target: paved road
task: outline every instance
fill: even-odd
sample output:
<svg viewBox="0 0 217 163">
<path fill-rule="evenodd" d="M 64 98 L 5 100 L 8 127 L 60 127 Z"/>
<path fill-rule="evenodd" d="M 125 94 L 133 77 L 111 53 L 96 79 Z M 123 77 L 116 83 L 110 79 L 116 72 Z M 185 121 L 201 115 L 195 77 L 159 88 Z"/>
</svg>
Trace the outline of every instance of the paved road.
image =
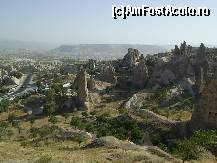
<svg viewBox="0 0 217 163">
<path fill-rule="evenodd" d="M 12 96 L 22 92 L 26 90 L 28 85 L 32 83 L 33 74 L 31 73 L 29 74 L 28 74 L 26 78 L 16 89 L 13 93 L 9 94 L 9 96 Z"/>
<path fill-rule="evenodd" d="M 28 74 L 27 75 L 21 84 L 18 86 L 16 88 L 12 93 L 8 93 L 8 94 L 2 97 L 0 97 L 0 101 L 3 99 L 10 99 L 19 96 L 19 95 L 22 96 L 22 94 L 27 93 L 29 91 L 33 90 L 34 87 L 32 85 L 31 87 L 33 75 L 34 74 L 30 73 Z"/>
</svg>

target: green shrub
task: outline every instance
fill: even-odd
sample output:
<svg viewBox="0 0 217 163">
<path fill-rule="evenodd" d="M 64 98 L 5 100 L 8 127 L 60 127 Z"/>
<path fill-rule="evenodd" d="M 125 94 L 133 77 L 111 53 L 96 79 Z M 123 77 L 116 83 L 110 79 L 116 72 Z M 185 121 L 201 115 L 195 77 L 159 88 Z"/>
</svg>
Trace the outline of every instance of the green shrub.
<svg viewBox="0 0 217 163">
<path fill-rule="evenodd" d="M 53 128 L 52 128 L 48 126 L 45 126 L 41 127 L 38 131 L 38 135 L 39 135 L 41 139 L 45 139 L 52 135 L 54 131 Z"/>
<path fill-rule="evenodd" d="M 128 110 L 123 108 L 119 108 L 121 109 L 118 109 L 119 114 L 121 114 L 124 115 L 122 114 L 127 115 L 128 114 Z"/>
<path fill-rule="evenodd" d="M 32 138 L 36 138 L 38 134 L 39 130 L 39 128 L 33 127 L 31 127 L 30 130 L 30 135 Z"/>
<path fill-rule="evenodd" d="M 191 140 L 195 142 L 198 145 L 203 147 L 207 150 L 209 150 L 213 148 L 215 146 L 217 138 L 217 130 L 203 131 L 199 130 L 199 131 L 194 132 L 192 138 L 191 136 Z"/>
<path fill-rule="evenodd" d="M 96 111 L 92 111 L 91 113 L 90 111 L 90 115 L 94 116 L 95 114 L 96 116 Z"/>
<path fill-rule="evenodd" d="M 90 124 L 87 124 L 85 128 L 86 131 L 89 132 L 94 132 L 95 130 L 95 129 L 94 125 Z"/>
<path fill-rule="evenodd" d="M 17 78 L 18 79 L 20 79 L 22 77 L 22 73 L 18 72 L 16 72 L 16 74 L 15 72 L 13 76 Z"/>
<path fill-rule="evenodd" d="M 100 127 L 97 131 L 97 137 L 111 136 L 113 135 L 110 129 L 104 126 L 102 127 Z"/>
<path fill-rule="evenodd" d="M 83 123 L 81 118 L 77 117 L 72 117 L 71 120 L 70 125 L 77 127 L 75 128 L 84 129 L 85 128 L 85 124 Z"/>
<path fill-rule="evenodd" d="M 7 112 L 9 108 L 9 102 L 10 101 L 6 100 L 3 99 L 0 103 L 0 113 L 3 112 Z"/>
<path fill-rule="evenodd" d="M 130 140 L 135 142 L 143 138 L 144 134 L 143 130 L 140 128 L 136 120 L 132 119 L 128 117 L 121 119 L 110 119 L 104 116 L 99 116 L 101 117 L 97 117 L 97 125 L 98 123 L 97 130 L 97 135 L 98 137 L 103 136 L 108 136 L 112 135 L 120 139 L 130 139 Z"/>
<path fill-rule="evenodd" d="M 28 142 L 26 141 L 22 141 L 21 140 L 20 145 L 25 148 L 28 144 Z"/>
<path fill-rule="evenodd" d="M 0 122 L 0 139 L 1 139 L 6 135 L 8 130 L 7 129 L 9 124 L 6 122 Z"/>
<path fill-rule="evenodd" d="M 50 156 L 45 155 L 47 156 L 43 156 L 39 158 L 39 159 L 34 162 L 36 163 L 48 163 L 52 162 L 52 157 Z"/>
<path fill-rule="evenodd" d="M 89 116 L 87 115 L 89 114 L 85 111 L 86 112 L 82 112 L 82 116 L 85 117 Z"/>
<path fill-rule="evenodd" d="M 59 121 L 58 120 L 57 117 L 53 116 L 50 116 L 48 120 L 50 123 L 55 124 Z"/>
<path fill-rule="evenodd" d="M 8 116 L 8 122 L 12 124 L 13 122 L 14 120 L 15 122 L 16 117 L 14 113 L 10 113 Z"/>
<path fill-rule="evenodd" d="M 198 130 L 200 131 L 195 131 L 191 137 L 187 139 L 177 141 L 177 144 L 175 150 L 174 148 L 174 153 L 175 153 L 181 157 L 182 157 L 183 160 L 194 160 L 198 159 L 204 150 L 204 149 L 209 150 L 211 150 L 215 145 L 216 144 L 217 132 L 216 130 L 204 131 Z"/>
<path fill-rule="evenodd" d="M 48 116 L 51 116 L 54 112 L 55 114 L 56 109 L 56 105 L 55 102 L 49 102 L 49 103 L 45 105 L 43 109 L 43 113 Z"/>
<path fill-rule="evenodd" d="M 177 148 L 176 146 L 175 153 L 177 153 L 184 161 L 187 160 L 195 160 L 199 158 L 202 151 L 200 147 L 196 143 L 191 140 L 187 139 L 180 141 L 177 143 Z"/>
</svg>

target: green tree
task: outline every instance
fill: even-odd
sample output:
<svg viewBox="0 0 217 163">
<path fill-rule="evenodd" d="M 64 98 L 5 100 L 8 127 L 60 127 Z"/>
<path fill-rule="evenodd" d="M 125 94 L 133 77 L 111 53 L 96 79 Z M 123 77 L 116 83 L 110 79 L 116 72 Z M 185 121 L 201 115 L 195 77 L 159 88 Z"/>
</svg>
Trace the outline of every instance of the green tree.
<svg viewBox="0 0 217 163">
<path fill-rule="evenodd" d="M 142 139 L 144 135 L 144 132 L 138 127 L 137 127 L 133 129 L 131 133 L 131 140 L 136 141 Z"/>
<path fill-rule="evenodd" d="M 53 89 L 55 93 L 60 95 L 61 96 L 65 95 L 66 93 L 66 89 L 64 88 L 62 83 L 56 83 L 51 85 L 51 89 Z"/>
<path fill-rule="evenodd" d="M 187 160 L 195 160 L 199 158 L 204 149 L 209 150 L 211 150 L 215 145 L 216 144 L 217 132 L 216 130 L 204 131 L 198 130 L 200 131 L 195 131 L 191 137 L 190 138 L 178 141 L 175 150 L 174 150 L 176 154 L 180 155 L 184 161 Z"/>
<path fill-rule="evenodd" d="M 94 132 L 95 130 L 95 129 L 94 125 L 88 123 L 85 127 L 86 131 L 89 132 Z"/>
<path fill-rule="evenodd" d="M 13 127 L 17 128 L 18 131 L 20 134 L 22 129 L 18 120 L 13 120 L 12 123 L 11 123 Z"/>
<path fill-rule="evenodd" d="M 20 79 L 22 77 L 22 73 L 18 72 L 16 72 L 13 76 L 17 78 L 18 79 Z"/>
<path fill-rule="evenodd" d="M 55 91 L 53 89 L 49 89 L 47 93 L 47 101 L 50 102 L 54 101 L 55 97 Z"/>
<path fill-rule="evenodd" d="M 48 116 L 51 116 L 54 112 L 55 114 L 56 109 L 56 105 L 55 102 L 50 102 L 46 104 L 43 109 L 43 113 Z"/>
<path fill-rule="evenodd" d="M 175 151 L 183 160 L 184 161 L 191 160 L 195 160 L 199 158 L 201 154 L 202 150 L 194 141 L 188 139 L 184 139 L 186 140 L 179 141 L 177 144 L 176 150 Z"/>
<path fill-rule="evenodd" d="M 38 134 L 39 128 L 33 127 L 31 127 L 29 133 L 30 131 L 30 135 L 32 138 L 36 138 Z"/>
<path fill-rule="evenodd" d="M 109 136 L 113 135 L 110 129 L 105 126 L 103 126 L 99 128 L 97 132 L 97 137 Z"/>
<path fill-rule="evenodd" d="M 3 112 L 7 112 L 9 108 L 9 104 L 10 104 L 8 100 L 3 99 L 0 103 L 0 113 Z"/>
<path fill-rule="evenodd" d="M 8 118 L 8 122 L 12 124 L 14 122 L 16 118 L 15 114 L 13 113 L 9 113 Z"/>
<path fill-rule="evenodd" d="M 31 119 L 30 122 L 32 128 L 34 123 L 35 123 L 35 119 Z"/>
<path fill-rule="evenodd" d="M 3 136 L 4 137 L 7 133 L 8 123 L 6 122 L 0 122 L 0 138 L 1 140 Z"/>
<path fill-rule="evenodd" d="M 89 116 L 88 115 L 88 114 L 85 110 L 83 113 L 82 111 L 82 116 L 85 117 Z"/>
<path fill-rule="evenodd" d="M 42 91 L 45 87 L 43 85 L 39 80 L 38 82 L 37 80 L 36 85 L 38 89 L 39 94 L 41 91 L 42 93 Z"/>
<path fill-rule="evenodd" d="M 217 138 L 217 130 L 212 130 L 206 131 L 198 130 L 200 131 L 196 131 L 194 132 L 192 138 L 191 136 L 191 140 L 195 142 L 197 145 L 201 146 L 206 149 L 209 150 L 213 148 L 215 146 Z"/>
<path fill-rule="evenodd" d="M 48 120 L 50 123 L 55 124 L 59 121 L 58 120 L 55 116 L 50 116 Z"/>
<path fill-rule="evenodd" d="M 70 125 L 75 126 L 77 128 L 81 129 L 85 128 L 85 124 L 83 123 L 81 118 L 77 117 L 72 117 L 71 120 Z"/>
</svg>

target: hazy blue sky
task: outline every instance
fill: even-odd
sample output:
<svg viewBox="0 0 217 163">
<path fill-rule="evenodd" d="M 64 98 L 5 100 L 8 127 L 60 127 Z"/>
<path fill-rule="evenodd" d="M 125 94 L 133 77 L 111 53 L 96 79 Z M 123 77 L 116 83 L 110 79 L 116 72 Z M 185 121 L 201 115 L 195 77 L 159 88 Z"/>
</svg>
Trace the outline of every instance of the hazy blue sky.
<svg viewBox="0 0 217 163">
<path fill-rule="evenodd" d="M 215 10 L 217 9 L 217 0 L 115 0 L 34 0 L 0 0 L 0 39 L 14 40 L 33 41 L 70 44 L 91 43 L 128 43 L 151 44 L 173 44 L 178 43 L 184 40 L 192 44 L 199 44 L 200 42 L 204 42 L 208 44 L 217 44 L 217 15 Z M 197 7 L 198 6 L 208 6 L 211 10 L 211 16 L 207 17 L 130 17 L 126 20 L 114 20 L 112 17 L 112 4 L 118 5 L 122 4 L 139 5 L 146 4 L 151 6 L 172 5 L 180 6 L 189 5 Z"/>
</svg>

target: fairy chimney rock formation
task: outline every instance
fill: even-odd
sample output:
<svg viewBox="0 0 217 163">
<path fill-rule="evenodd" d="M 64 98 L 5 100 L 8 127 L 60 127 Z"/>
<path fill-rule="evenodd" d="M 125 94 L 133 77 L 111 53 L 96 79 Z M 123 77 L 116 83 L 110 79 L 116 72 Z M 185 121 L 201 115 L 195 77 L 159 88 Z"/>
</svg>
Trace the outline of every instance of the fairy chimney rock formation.
<svg viewBox="0 0 217 163">
<path fill-rule="evenodd" d="M 195 91 L 197 96 L 199 96 L 203 90 L 207 81 L 208 75 L 208 63 L 206 55 L 206 46 L 205 48 L 204 44 L 201 44 L 197 52 L 196 58 L 195 71 Z"/>
<path fill-rule="evenodd" d="M 76 80 L 78 81 L 77 84 L 77 95 L 78 101 L 80 105 L 80 107 L 86 110 L 90 109 L 89 108 L 89 100 L 88 95 L 87 80 L 87 74 L 85 69 L 83 68 L 82 67 L 77 75 Z"/>
<path fill-rule="evenodd" d="M 215 81 L 210 82 L 207 87 L 203 90 L 199 99 L 197 102 L 195 109 L 192 115 L 192 120 L 193 128 L 200 129 L 214 128 L 217 129 L 217 80 L 213 80 Z"/>
<path fill-rule="evenodd" d="M 117 80 L 116 76 L 115 75 L 115 68 L 110 64 L 106 65 L 104 65 L 101 67 L 100 74 L 101 81 L 102 79 L 103 81 L 111 83 L 116 84 Z"/>
<path fill-rule="evenodd" d="M 96 83 L 93 77 L 93 76 L 92 74 L 88 80 L 87 87 L 88 85 L 88 90 L 92 91 L 95 90 L 96 86 Z"/>
<path fill-rule="evenodd" d="M 124 57 L 122 62 L 123 66 L 130 67 L 134 65 L 135 63 L 139 61 L 140 57 L 140 52 L 136 49 L 130 48 L 129 47 L 128 52 Z"/>
<path fill-rule="evenodd" d="M 145 64 L 145 61 L 143 56 L 141 56 L 140 59 L 141 60 L 137 63 L 136 64 L 133 68 L 133 72 L 132 81 L 136 87 L 140 88 L 144 88 L 147 80 L 148 78 L 148 70 Z"/>
</svg>

